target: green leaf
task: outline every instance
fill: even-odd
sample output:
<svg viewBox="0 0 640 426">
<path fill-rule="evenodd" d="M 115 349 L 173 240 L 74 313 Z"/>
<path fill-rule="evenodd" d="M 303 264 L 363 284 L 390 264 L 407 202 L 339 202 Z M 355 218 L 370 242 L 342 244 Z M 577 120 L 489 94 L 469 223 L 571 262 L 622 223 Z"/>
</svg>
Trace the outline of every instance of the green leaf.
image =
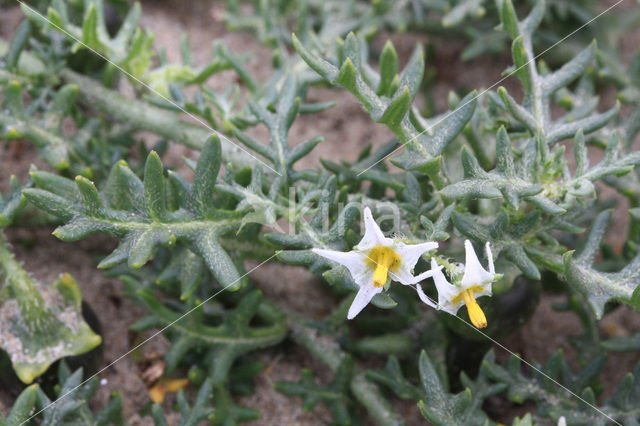
<svg viewBox="0 0 640 426">
<path fill-rule="evenodd" d="M 163 167 L 160 158 L 156 152 L 151 151 L 146 161 L 144 175 L 144 193 L 148 203 L 148 207 L 151 218 L 160 221 L 167 219 L 167 197 L 165 185 Z"/>
<path fill-rule="evenodd" d="M 226 311 L 222 323 L 216 326 L 207 325 L 203 310 L 193 306 L 194 300 L 166 305 L 157 300 L 152 291 L 142 286 L 140 282 L 129 276 L 124 276 L 123 280 L 128 289 L 149 311 L 149 317 L 136 323 L 136 331 L 142 331 L 150 327 L 157 327 L 171 324 L 171 328 L 166 328 L 169 338 L 177 342 L 167 354 L 166 359 L 170 368 L 175 368 L 179 362 L 184 361 L 189 352 L 197 348 L 205 351 L 203 364 L 209 371 L 209 376 L 213 384 L 221 384 L 226 381 L 230 370 L 235 361 L 244 354 L 279 343 L 285 336 L 287 330 L 286 319 L 279 311 L 262 301 L 261 291 L 253 290 L 244 294 L 235 308 Z M 249 325 L 254 318 L 262 324 L 258 326 Z"/>
<path fill-rule="evenodd" d="M 5 194 L 0 196 L 0 228 L 11 224 L 18 213 L 19 213 L 26 203 L 26 201 L 22 193 L 22 190 L 30 187 L 34 184 L 30 178 L 24 185 L 21 185 L 13 174 L 10 178 L 10 190 Z"/>
<path fill-rule="evenodd" d="M 371 379 L 384 385 L 391 389 L 398 396 L 403 399 L 411 399 L 418 400 L 426 398 L 423 391 L 406 379 L 402 371 L 400 363 L 395 356 L 390 356 L 384 370 L 371 370 L 367 371 L 367 376 Z"/>
<path fill-rule="evenodd" d="M 458 136 L 472 116 L 477 104 L 477 92 L 471 92 L 461 100 L 458 106 L 451 111 L 427 120 L 414 116 L 415 120 L 420 123 L 416 130 L 415 135 L 407 139 L 404 153 L 392 159 L 393 163 L 406 170 L 418 170 L 431 174 L 435 163 L 439 163 L 439 156 L 443 153 L 444 149 Z"/>
<path fill-rule="evenodd" d="M 595 58 L 596 54 L 596 43 L 594 40 L 588 47 L 578 54 L 570 61 L 566 63 L 558 70 L 542 78 L 542 90 L 547 93 L 553 93 L 557 90 L 566 86 L 579 77 L 584 74 Z"/>
<path fill-rule="evenodd" d="M 488 385 L 485 374 L 481 374 L 476 381 L 481 384 L 474 389 L 477 393 L 473 393 L 469 387 L 457 394 L 449 394 L 447 388 L 443 385 L 432 361 L 425 350 L 420 353 L 419 365 L 420 379 L 423 389 L 424 398 L 417 403 L 424 417 L 436 425 L 448 425 L 452 419 L 456 419 L 456 424 L 467 425 L 487 425 L 491 422 L 481 409 L 483 400 L 487 397 L 501 391 L 504 386 Z"/>
<path fill-rule="evenodd" d="M 340 68 L 339 73 L 335 82 L 341 85 L 350 91 L 354 92 L 358 90 L 357 81 L 357 72 L 351 58 L 347 57 L 345 61 Z"/>
<path fill-rule="evenodd" d="M 376 94 L 380 96 L 384 94 L 388 96 L 394 81 L 397 77 L 398 73 L 398 58 L 397 53 L 391 42 L 387 41 L 385 44 L 380 56 L 380 79 Z"/>
<path fill-rule="evenodd" d="M 213 274 L 222 286 L 232 286 L 236 289 L 246 284 L 246 279 L 242 279 L 235 262 L 222 247 L 218 241 L 224 234 L 239 229 L 242 223 L 244 212 L 223 210 L 216 207 L 218 203 L 212 194 L 207 193 L 215 185 L 215 176 L 207 171 L 205 165 L 216 157 L 215 143 L 213 139 L 196 167 L 199 196 L 206 197 L 206 211 L 208 216 L 204 216 L 202 205 L 191 201 L 196 198 L 194 186 L 175 176 L 171 177 L 188 193 L 178 199 L 177 209 L 169 208 L 169 192 L 173 191 L 164 176 L 163 167 L 158 155 L 152 152 L 146 160 L 144 183 L 140 181 L 124 162 L 116 163 L 102 192 L 98 193 L 93 185 L 84 178 L 78 178 L 75 185 L 70 180 L 41 172 L 33 174 L 35 183 L 43 189 L 28 189 L 23 192 L 28 200 L 44 210 L 65 220 L 66 224 L 56 229 L 55 235 L 66 240 L 75 240 L 97 232 L 113 235 L 122 241 L 117 249 L 100 263 L 100 267 L 111 267 L 118 263 L 127 261 L 131 267 L 139 268 L 151 258 L 158 246 L 172 245 L 181 241 L 192 247 L 193 251 L 201 256 Z"/>
<path fill-rule="evenodd" d="M 200 235 L 194 237 L 193 246 L 193 251 L 201 256 L 220 284 L 225 288 L 238 289 L 246 285 L 246 278 L 238 273 L 233 261 L 218 241 L 219 236 L 217 231 L 215 229 L 207 231 L 201 231 Z"/>
<path fill-rule="evenodd" d="M 377 293 L 370 302 L 381 309 L 391 309 L 396 307 L 398 303 L 386 293 Z"/>
<path fill-rule="evenodd" d="M 384 78 L 365 65 L 354 51 L 359 46 L 354 35 L 349 35 L 348 49 L 353 52 L 337 59 L 339 66 L 333 65 L 330 60 L 314 53 L 302 45 L 294 35 L 293 42 L 294 46 L 305 62 L 320 75 L 332 84 L 340 84 L 357 97 L 375 122 L 384 122 L 396 134 L 405 147 L 405 153 L 391 161 L 405 170 L 419 170 L 439 181 L 439 156 L 447 145 L 460 133 L 470 118 L 476 105 L 476 93 L 469 94 L 455 111 L 428 120 L 420 116 L 415 108 L 411 109 L 410 101 L 415 95 L 422 81 L 424 70 L 424 55 L 421 47 L 416 48 L 402 74 L 398 79 L 396 92 L 391 99 L 385 95 L 396 80 L 396 59 L 391 45 L 385 46 L 385 66 L 380 71 L 385 73 Z M 411 111 L 411 121 L 403 120 L 407 110 Z M 407 100 L 407 88 L 409 96 Z"/>
<path fill-rule="evenodd" d="M 177 397 L 178 402 L 177 405 L 180 417 L 179 426 L 195 426 L 213 414 L 215 410 L 210 404 L 211 399 L 213 395 L 213 387 L 211 381 L 207 379 L 201 386 L 192 405 L 188 402 L 183 390 L 179 391 Z M 155 426 L 169 425 L 163 411 L 162 404 L 156 403 L 151 406 L 151 413 Z"/>
<path fill-rule="evenodd" d="M 462 23 L 467 17 L 478 18 L 484 16 L 486 10 L 482 6 L 483 0 L 462 0 L 456 4 L 453 8 L 444 15 L 441 21 L 443 27 L 453 27 Z"/>
<path fill-rule="evenodd" d="M 305 369 L 302 370 L 301 378 L 299 382 L 276 382 L 274 386 L 276 390 L 288 396 L 297 396 L 303 399 L 302 407 L 305 412 L 311 411 L 318 403 L 323 402 L 329 409 L 333 416 L 333 419 L 336 424 L 351 424 L 351 420 L 348 408 L 348 403 L 350 402 L 349 391 L 350 381 L 353 367 L 353 363 L 351 357 L 347 356 L 342 361 L 338 369 L 334 375 L 333 381 L 327 386 L 323 386 L 316 384 L 311 370 Z"/>
<path fill-rule="evenodd" d="M 17 28 L 12 38 L 7 52 L 3 58 L 5 64 L 8 69 L 14 69 L 17 67 L 19 58 L 26 45 L 31 33 L 31 25 L 28 20 L 24 20 Z"/>
<path fill-rule="evenodd" d="M 611 211 L 607 210 L 600 213 L 592 225 L 584 248 L 578 256 L 574 256 L 574 252 L 570 251 L 564 254 L 563 259 L 565 270 L 565 278 L 569 285 L 585 297 L 590 304 L 597 318 L 601 318 L 604 312 L 605 304 L 612 299 L 618 300 L 631 305 L 636 309 L 640 309 L 640 306 L 633 306 L 632 301 L 634 293 L 640 283 L 640 255 L 635 258 L 619 272 L 612 273 L 602 272 L 593 268 L 592 263 L 594 258 L 598 251 L 611 216 Z"/>
<path fill-rule="evenodd" d="M 3 235 L 0 244 L 0 263 L 7 285 L 9 299 L 0 304 L 0 342 L 10 342 L 1 346 L 10 357 L 13 368 L 17 375 L 27 385 L 47 370 L 52 363 L 59 359 L 84 353 L 99 345 L 102 341 L 82 319 L 80 302 L 81 298 L 80 291 L 76 283 L 70 275 L 66 274 L 60 277 L 58 281 L 47 287 L 33 280 L 17 261 L 8 249 Z"/>
<path fill-rule="evenodd" d="M 485 172 L 470 151 L 464 147 L 462 154 L 462 158 L 465 175 L 465 179 L 447 186 L 441 190 L 442 195 L 447 198 L 456 200 L 470 197 L 487 198 L 496 198 L 502 196 L 512 208 L 519 209 L 521 200 L 529 201 L 552 214 L 561 214 L 566 211 L 543 195 L 539 195 L 543 190 L 543 186 L 537 183 L 530 182 L 525 165 L 520 162 L 517 166 L 509 137 L 505 129 L 501 127 L 498 131 L 496 146 L 497 166 L 492 172 Z"/>
<path fill-rule="evenodd" d="M 200 206 L 203 217 L 210 218 L 214 216 L 215 212 L 215 200 L 214 196 L 215 192 L 215 186 L 221 162 L 221 144 L 218 135 L 214 134 L 207 141 L 201 153 L 194 175 L 193 189 L 194 195 Z"/>
<path fill-rule="evenodd" d="M 640 351 L 640 332 L 637 332 L 630 336 L 626 336 L 614 337 L 602 342 L 602 346 L 611 351 L 618 352 L 629 352 Z"/>
<path fill-rule="evenodd" d="M 514 7 L 511 0 L 504 0 L 501 2 L 502 6 L 500 12 L 500 17 L 502 24 L 504 28 L 512 39 L 514 39 L 519 35 L 518 20 L 515 11 Z"/>
<path fill-rule="evenodd" d="M 392 129 L 398 129 L 401 123 L 406 116 L 411 106 L 411 93 L 408 86 L 404 86 L 404 89 L 390 102 L 379 121 L 386 124 Z"/>
<path fill-rule="evenodd" d="M 33 385 L 25 389 L 14 406 L 11 415 L 16 408 L 20 406 L 20 411 L 24 410 L 23 418 L 7 419 L 7 425 L 18 425 L 34 416 L 32 421 L 45 426 L 54 426 L 60 424 L 93 425 L 99 426 L 114 425 L 120 425 L 124 422 L 121 411 L 122 403 L 122 395 L 116 392 L 112 392 L 104 407 L 98 411 L 92 411 L 86 402 L 94 395 L 98 387 L 98 377 L 91 377 L 83 382 L 83 372 L 81 368 L 72 373 L 63 360 L 59 365 L 57 374 L 58 380 L 56 387 L 58 398 L 54 404 L 38 385 Z M 0 425 L 3 419 L 0 415 Z"/>
<path fill-rule="evenodd" d="M 100 52 L 104 51 L 104 47 L 99 39 L 98 32 L 98 12 L 95 4 L 91 2 L 86 11 L 82 27 L 82 42 L 90 48 L 97 50 Z"/>
<path fill-rule="evenodd" d="M 424 58 L 424 53 L 421 46 L 417 45 L 408 62 L 402 72 L 398 86 L 399 86 L 398 90 L 404 92 L 405 88 L 408 88 L 412 101 L 417 93 L 423 78 L 425 65 Z M 395 97 L 399 96 L 397 91 Z"/>
<path fill-rule="evenodd" d="M 22 391 L 14 403 L 8 417 L 4 420 L 7 426 L 11 426 L 21 424 L 27 422 L 30 417 L 36 402 L 36 390 L 38 385 L 33 384 Z M 0 422 L 3 421 L 1 414 L 0 416 Z"/>
</svg>

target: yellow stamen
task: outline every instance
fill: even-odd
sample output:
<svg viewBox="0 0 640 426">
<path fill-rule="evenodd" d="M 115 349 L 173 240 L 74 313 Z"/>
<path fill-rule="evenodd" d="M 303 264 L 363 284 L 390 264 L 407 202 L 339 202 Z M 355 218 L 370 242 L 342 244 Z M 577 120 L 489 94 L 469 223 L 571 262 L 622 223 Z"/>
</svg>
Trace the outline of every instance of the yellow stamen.
<svg viewBox="0 0 640 426">
<path fill-rule="evenodd" d="M 469 317 L 474 326 L 478 328 L 483 328 L 487 326 L 487 321 L 483 311 L 478 304 L 475 298 L 473 289 L 466 289 L 461 295 L 467 307 Z"/>
<path fill-rule="evenodd" d="M 375 247 L 369 254 L 369 263 L 375 266 L 373 278 L 373 285 L 378 288 L 384 286 L 387 280 L 388 272 L 391 268 L 392 272 L 400 262 L 399 256 L 389 247 Z"/>
</svg>

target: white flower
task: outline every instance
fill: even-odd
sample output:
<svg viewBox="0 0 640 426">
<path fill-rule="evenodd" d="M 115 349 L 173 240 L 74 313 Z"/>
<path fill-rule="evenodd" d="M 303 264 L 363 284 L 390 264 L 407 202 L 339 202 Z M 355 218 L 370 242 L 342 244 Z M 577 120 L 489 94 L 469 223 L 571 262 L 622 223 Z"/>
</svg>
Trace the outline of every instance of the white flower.
<svg viewBox="0 0 640 426">
<path fill-rule="evenodd" d="M 420 299 L 425 303 L 439 310 L 443 310 L 455 316 L 462 304 L 466 305 L 472 323 L 478 328 L 486 327 L 487 323 L 485 315 L 476 301 L 477 297 L 491 295 L 491 285 L 496 277 L 493 260 L 490 248 L 489 241 L 485 245 L 489 271 L 485 270 L 481 265 L 470 241 L 466 239 L 465 243 L 466 261 L 464 267 L 464 273 L 459 285 L 453 285 L 449 283 L 442 272 L 438 268 L 435 259 L 431 258 L 433 276 L 438 293 L 438 301 L 437 305 L 424 293 L 420 285 L 416 286 Z"/>
<path fill-rule="evenodd" d="M 557 426 L 565 426 L 567 425 L 566 420 L 564 416 L 562 416 L 558 419 Z"/>
<path fill-rule="evenodd" d="M 348 269 L 353 279 L 360 288 L 348 312 L 348 319 L 354 318 L 370 301 L 374 296 L 382 291 L 387 281 L 388 273 L 393 280 L 406 285 L 414 284 L 433 275 L 433 271 L 428 271 L 414 277 L 412 271 L 422 254 L 438 247 L 437 242 L 427 242 L 419 244 L 409 245 L 405 244 L 399 240 L 385 237 L 373 218 L 369 208 L 364 209 L 365 235 L 356 247 L 351 252 L 344 252 L 320 249 L 312 249 L 313 252 L 323 257 L 343 265 Z"/>
</svg>

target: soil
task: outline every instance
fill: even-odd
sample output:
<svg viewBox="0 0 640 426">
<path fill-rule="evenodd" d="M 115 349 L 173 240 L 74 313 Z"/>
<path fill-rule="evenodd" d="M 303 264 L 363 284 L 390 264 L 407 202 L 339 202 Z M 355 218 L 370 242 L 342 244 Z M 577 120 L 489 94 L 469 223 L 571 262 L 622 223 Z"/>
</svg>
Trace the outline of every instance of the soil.
<svg viewBox="0 0 640 426">
<path fill-rule="evenodd" d="M 123 286 L 118 280 L 105 278 L 96 268 L 95 256 L 104 253 L 105 247 L 115 246 L 113 240 L 98 236 L 74 243 L 64 243 L 53 237 L 47 229 L 18 228 L 7 231 L 17 257 L 35 278 L 45 283 L 51 282 L 61 273 L 70 272 L 81 286 L 84 298 L 95 310 L 103 326 L 104 366 L 118 361 L 99 375 L 106 380 L 91 403 L 96 406 L 103 405 L 112 389 L 123 393 L 124 415 L 132 424 L 153 424 L 149 418 L 137 413 L 149 401 L 138 364 L 129 356 L 119 358 L 141 339 L 129 331 L 130 324 L 144 314 L 123 295 Z M 178 0 L 143 1 L 143 24 L 154 32 L 156 46 L 164 46 L 169 60 L 179 60 L 179 34 L 189 34 L 195 63 L 201 63 L 210 59 L 212 40 L 217 39 L 235 53 L 254 52 L 247 65 L 261 80 L 269 76 L 269 52 L 258 44 L 249 33 L 228 33 L 220 18 L 224 5 L 203 0 L 186 2 Z M 294 144 L 321 134 L 326 138 L 312 154 L 299 163 L 300 168 L 319 168 L 318 158 L 354 160 L 367 144 L 379 146 L 393 137 L 385 127 L 373 123 L 353 96 L 343 91 L 315 88 L 310 91 L 309 98 L 314 101 L 334 100 L 337 106 L 320 114 L 299 117 L 291 130 L 290 139 Z M 286 397 L 273 389 L 273 383 L 280 380 L 299 380 L 301 368 L 310 368 L 324 380 L 331 380 L 325 367 L 296 345 L 291 345 L 288 351 L 264 350 L 254 355 L 267 366 L 255 381 L 254 395 L 237 398 L 237 404 L 260 408 L 263 417 L 252 425 L 322 425 L 330 423 L 332 417 L 322 405 L 307 413 L 302 411 L 299 399 Z M 482 58 L 462 64 L 457 59 L 462 46 L 414 36 L 393 35 L 402 63 L 406 62 L 416 42 L 434 43 L 436 55 L 431 65 L 441 77 L 433 89 L 439 110 L 445 109 L 448 90 L 460 87 L 486 88 L 502 77 L 501 73 L 510 63 L 509 57 Z M 552 311 L 552 305 L 562 301 L 562 296 L 544 295 L 532 319 L 515 334 L 501 341 L 506 347 L 527 359 L 542 362 L 557 349 L 561 349 L 575 368 L 577 355 L 566 339 L 581 332 L 581 327 L 575 315 Z M 269 263 L 252 273 L 251 277 L 269 298 L 275 299 L 290 309 L 319 319 L 331 309 L 332 301 L 323 291 L 316 278 L 305 269 Z M 23 140 L 1 145 L 0 170 L 0 188 L 5 189 L 10 175 L 14 174 L 23 180 L 32 162 L 44 170 L 48 167 L 39 162 L 33 146 Z M 603 319 L 600 324 L 605 335 L 627 335 L 640 329 L 640 315 L 623 306 Z M 607 394 L 611 393 L 625 374 L 633 369 L 640 358 L 638 354 L 611 354 L 602 376 Z M 19 7 L 5 7 L 0 14 L 0 37 L 9 38 L 21 18 Z M 165 352 L 167 343 L 161 335 L 142 347 L 139 356 L 150 360 Z M 611 230 L 611 242 L 622 241 L 627 222 L 624 205 L 616 211 L 616 224 Z M 411 425 L 424 422 L 415 404 L 398 401 L 393 404 L 405 415 Z M 184 155 L 193 158 L 198 155 L 181 146 L 173 144 L 164 161 L 180 166 Z M 217 90 L 235 82 L 233 72 L 223 72 L 210 81 Z M 626 58 L 638 45 L 639 35 L 637 31 L 625 38 Z M 6 413 L 14 398 L 6 390 L 0 390 L 0 410 Z M 506 421 L 523 410 L 507 406 Z M 518 83 L 511 77 L 500 84 L 517 89 Z M 385 39 L 384 34 L 374 42 L 380 48 Z M 167 398 L 166 407 L 170 412 L 172 398 Z M 257 130 L 255 136 L 263 137 L 267 134 Z M 507 355 L 499 350 L 499 358 Z"/>
</svg>

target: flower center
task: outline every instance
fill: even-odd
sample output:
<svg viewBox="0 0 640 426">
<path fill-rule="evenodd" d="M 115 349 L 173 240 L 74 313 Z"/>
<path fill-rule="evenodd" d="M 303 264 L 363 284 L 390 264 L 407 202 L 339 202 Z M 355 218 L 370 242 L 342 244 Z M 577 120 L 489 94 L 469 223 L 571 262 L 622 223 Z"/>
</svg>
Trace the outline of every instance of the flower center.
<svg viewBox="0 0 640 426">
<path fill-rule="evenodd" d="M 391 268 L 392 272 L 400 263 L 400 258 L 390 247 L 377 247 L 372 249 L 368 256 L 368 261 L 371 265 L 375 266 L 373 278 L 373 285 L 378 288 L 384 286 L 387 280 L 388 272 Z"/>
<path fill-rule="evenodd" d="M 469 317 L 474 326 L 478 328 L 483 328 L 487 326 L 487 321 L 483 311 L 478 304 L 474 296 L 474 288 L 470 288 L 460 293 L 463 300 L 467 307 Z"/>
</svg>

